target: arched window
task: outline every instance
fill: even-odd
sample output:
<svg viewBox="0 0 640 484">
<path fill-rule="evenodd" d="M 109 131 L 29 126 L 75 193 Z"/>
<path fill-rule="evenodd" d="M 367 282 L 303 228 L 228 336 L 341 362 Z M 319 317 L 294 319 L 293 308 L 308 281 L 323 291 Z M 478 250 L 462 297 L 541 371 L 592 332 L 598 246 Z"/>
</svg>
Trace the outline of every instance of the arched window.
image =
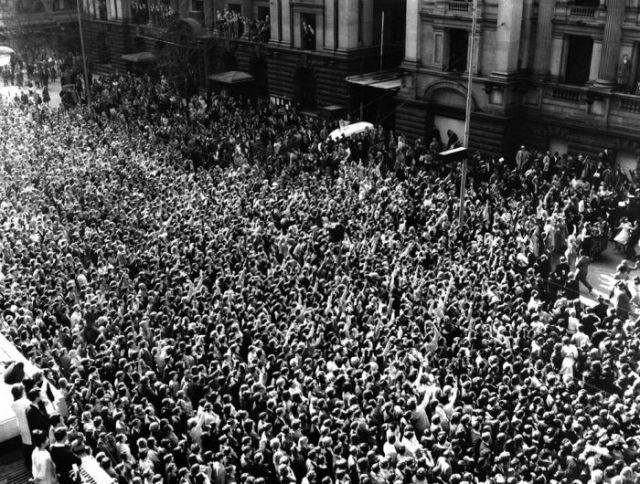
<svg viewBox="0 0 640 484">
<path fill-rule="evenodd" d="M 36 1 L 33 5 L 31 10 L 33 14 L 34 13 L 41 13 L 45 12 L 45 8 L 43 2 L 41 1 Z"/>
<path fill-rule="evenodd" d="M 66 0 L 53 0 L 52 6 L 52 10 L 55 11 L 64 10 L 68 8 L 69 8 L 67 4 Z"/>
</svg>

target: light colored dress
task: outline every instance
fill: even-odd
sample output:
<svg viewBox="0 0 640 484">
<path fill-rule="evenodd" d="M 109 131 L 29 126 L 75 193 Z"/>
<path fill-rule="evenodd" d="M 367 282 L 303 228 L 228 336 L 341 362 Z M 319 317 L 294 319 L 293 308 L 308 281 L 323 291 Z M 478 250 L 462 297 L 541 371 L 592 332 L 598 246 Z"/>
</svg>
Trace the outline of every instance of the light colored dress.
<svg viewBox="0 0 640 484">
<path fill-rule="evenodd" d="M 632 224 L 628 222 L 623 222 L 621 226 L 620 232 L 613 238 L 616 243 L 624 246 L 628 243 L 630 235 L 630 231 L 632 228 Z"/>
<path fill-rule="evenodd" d="M 32 454 L 32 473 L 34 480 L 34 484 L 58 484 L 57 476 L 55 469 L 55 465 L 52 460 L 50 453 L 46 450 L 42 450 L 39 448 L 35 448 Z"/>
<path fill-rule="evenodd" d="M 562 351 L 563 358 L 561 367 L 560 372 L 564 381 L 568 382 L 572 380 L 574 376 L 574 366 L 576 361 L 578 357 L 578 350 L 576 346 L 572 344 L 563 346 Z"/>
</svg>

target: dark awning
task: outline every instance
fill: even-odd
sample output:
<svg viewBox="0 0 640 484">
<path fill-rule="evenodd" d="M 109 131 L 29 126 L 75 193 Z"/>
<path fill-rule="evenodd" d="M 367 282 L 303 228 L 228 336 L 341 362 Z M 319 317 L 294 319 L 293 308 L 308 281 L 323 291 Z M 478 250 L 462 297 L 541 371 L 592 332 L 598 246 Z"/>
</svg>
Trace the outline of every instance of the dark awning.
<svg viewBox="0 0 640 484">
<path fill-rule="evenodd" d="M 438 158 L 442 161 L 452 163 L 458 162 L 469 156 L 468 152 L 469 152 L 468 148 L 462 147 L 453 148 L 445 151 L 443 151 L 438 154 Z"/>
<path fill-rule="evenodd" d="M 157 57 L 151 52 L 145 51 L 140 52 L 127 54 L 121 56 L 122 59 L 128 62 L 135 63 L 152 63 L 157 61 Z"/>
<path fill-rule="evenodd" d="M 212 81 L 217 82 L 224 84 L 232 85 L 250 82 L 254 81 L 254 77 L 248 73 L 242 71 L 238 71 L 232 70 L 210 75 L 208 79 Z"/>
<path fill-rule="evenodd" d="M 401 88 L 402 84 L 402 76 L 400 72 L 396 71 L 378 71 L 360 75 L 348 76 L 345 80 L 349 83 L 364 86 L 388 90 L 396 90 Z"/>
</svg>

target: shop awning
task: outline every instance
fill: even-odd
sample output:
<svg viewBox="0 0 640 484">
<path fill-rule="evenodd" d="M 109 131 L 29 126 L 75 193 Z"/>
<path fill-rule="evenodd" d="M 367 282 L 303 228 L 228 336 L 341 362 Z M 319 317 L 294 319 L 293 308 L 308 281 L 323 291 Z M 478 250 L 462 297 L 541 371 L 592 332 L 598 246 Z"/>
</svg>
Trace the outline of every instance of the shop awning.
<svg viewBox="0 0 640 484">
<path fill-rule="evenodd" d="M 350 124 L 340 128 L 336 129 L 329 134 L 329 138 L 335 141 L 340 139 L 344 137 L 347 138 L 351 136 L 375 129 L 372 123 L 362 121 Z"/>
<path fill-rule="evenodd" d="M 152 63 L 157 61 L 157 57 L 151 52 L 145 51 L 140 52 L 127 54 L 121 56 L 122 59 L 128 62 L 135 63 Z"/>
<path fill-rule="evenodd" d="M 227 71 L 215 74 L 208 76 L 209 80 L 223 84 L 233 85 L 245 83 L 254 81 L 254 77 L 248 73 L 241 71 L 234 71 Z"/>
<path fill-rule="evenodd" d="M 387 90 L 397 90 L 401 88 L 402 82 L 402 76 L 400 72 L 394 71 L 378 71 L 359 75 L 346 77 L 346 82 L 353 84 Z"/>
<path fill-rule="evenodd" d="M 14 50 L 9 47 L 5 46 L 0 46 L 0 67 L 2 67 L 10 64 L 11 56 L 15 53 Z"/>
</svg>

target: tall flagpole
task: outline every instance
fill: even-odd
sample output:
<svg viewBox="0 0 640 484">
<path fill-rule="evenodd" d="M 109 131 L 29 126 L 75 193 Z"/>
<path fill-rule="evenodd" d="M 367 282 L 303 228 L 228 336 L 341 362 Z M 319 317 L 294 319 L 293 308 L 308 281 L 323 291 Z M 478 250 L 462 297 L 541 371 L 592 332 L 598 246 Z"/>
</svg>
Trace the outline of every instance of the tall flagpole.
<svg viewBox="0 0 640 484">
<path fill-rule="evenodd" d="M 472 21 L 471 34 L 469 42 L 469 50 L 467 71 L 468 75 L 468 81 L 466 101 L 464 134 L 463 139 L 463 144 L 465 148 L 469 149 L 470 125 L 471 118 L 472 100 L 473 73 L 475 46 L 475 41 L 477 22 L 477 0 L 473 0 L 472 7 Z M 466 187 L 468 168 L 468 159 L 465 155 L 463 162 L 461 181 L 460 195 L 459 225 L 461 230 L 464 220 L 464 211 L 466 199 Z"/>
<path fill-rule="evenodd" d="M 384 45 L 384 32 L 385 16 L 385 12 L 383 11 L 382 10 L 381 25 L 380 49 L 379 70 L 382 71 L 383 69 L 383 65 Z"/>
<path fill-rule="evenodd" d="M 77 12 L 79 32 L 80 37 L 81 51 L 83 66 L 84 79 L 85 89 L 88 110 L 91 111 L 91 93 L 87 68 L 85 47 L 84 40 L 82 23 L 81 6 L 81 0 L 77 0 Z"/>
</svg>

